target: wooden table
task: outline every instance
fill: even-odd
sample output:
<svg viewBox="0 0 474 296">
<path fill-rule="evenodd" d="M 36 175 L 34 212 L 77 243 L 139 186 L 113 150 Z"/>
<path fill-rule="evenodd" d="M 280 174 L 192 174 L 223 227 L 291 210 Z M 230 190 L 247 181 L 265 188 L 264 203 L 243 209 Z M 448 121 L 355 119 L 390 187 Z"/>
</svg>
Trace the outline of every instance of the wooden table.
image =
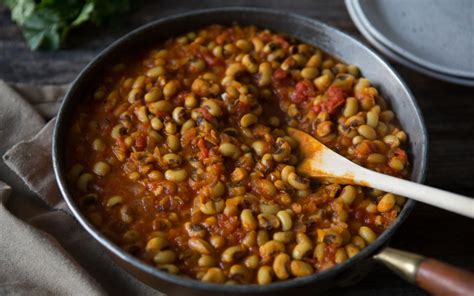
<svg viewBox="0 0 474 296">
<path fill-rule="evenodd" d="M 72 81 L 82 68 L 98 53 L 117 38 L 132 29 L 163 16 L 199 8 L 234 5 L 248 5 L 274 8 L 309 16 L 327 23 L 351 34 L 367 43 L 354 26 L 347 12 L 342 0 L 332 1 L 296 0 L 274 1 L 195 1 L 173 0 L 148 3 L 128 17 L 119 31 L 104 29 L 84 29 L 72 35 L 70 48 L 56 52 L 32 52 L 28 50 L 17 27 L 10 21 L 9 11 L 0 5 L 0 79 L 12 82 L 23 82 L 41 84 L 50 84 L 65 83 Z M 429 78 L 397 64 L 392 64 L 408 84 L 418 101 L 424 115 L 429 134 L 430 153 L 426 184 L 473 197 L 474 187 L 474 89 L 455 85 Z M 474 271 L 474 221 L 418 203 L 414 211 L 403 226 L 392 239 L 391 246 L 437 258 Z M 377 265 L 369 275 L 359 283 L 349 288 L 331 291 L 330 295 L 425 295 L 423 291 L 404 281 L 384 267 Z"/>
</svg>

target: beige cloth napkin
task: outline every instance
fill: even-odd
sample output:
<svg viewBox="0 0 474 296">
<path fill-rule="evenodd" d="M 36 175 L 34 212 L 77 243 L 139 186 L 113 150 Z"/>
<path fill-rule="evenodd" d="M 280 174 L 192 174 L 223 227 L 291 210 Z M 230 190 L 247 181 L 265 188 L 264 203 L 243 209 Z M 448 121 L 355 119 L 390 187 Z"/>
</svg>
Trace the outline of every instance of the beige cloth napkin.
<svg viewBox="0 0 474 296">
<path fill-rule="evenodd" d="M 54 119 L 45 124 L 46 120 L 54 116 L 68 86 L 33 86 L 24 84 L 8 85 L 0 79 L 0 152 L 4 163 L 0 163 L 0 295 L 156 295 L 160 293 L 143 284 L 117 266 L 94 239 L 86 233 L 70 213 L 57 188 L 53 173 L 51 159 L 51 141 Z M 12 170 L 20 179 L 13 175 Z M 8 181 L 12 186 L 6 185 Z"/>
</svg>

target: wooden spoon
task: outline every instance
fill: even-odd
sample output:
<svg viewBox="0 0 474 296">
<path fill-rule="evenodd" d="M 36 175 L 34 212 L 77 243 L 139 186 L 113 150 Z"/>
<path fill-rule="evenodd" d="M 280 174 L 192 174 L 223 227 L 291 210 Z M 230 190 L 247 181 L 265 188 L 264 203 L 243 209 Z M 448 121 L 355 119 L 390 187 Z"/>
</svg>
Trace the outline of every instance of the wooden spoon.
<svg viewBox="0 0 474 296">
<path fill-rule="evenodd" d="M 339 183 L 354 184 L 365 186 L 400 195 L 409 198 L 443 209 L 472 218 L 474 218 L 474 199 L 427 186 L 402 179 L 379 173 L 373 171 L 360 166 L 347 159 L 328 148 L 310 135 L 297 129 L 292 128 L 288 128 L 288 134 L 299 143 L 299 148 L 302 158 L 297 170 L 305 175 L 318 178 L 332 179 Z"/>
</svg>

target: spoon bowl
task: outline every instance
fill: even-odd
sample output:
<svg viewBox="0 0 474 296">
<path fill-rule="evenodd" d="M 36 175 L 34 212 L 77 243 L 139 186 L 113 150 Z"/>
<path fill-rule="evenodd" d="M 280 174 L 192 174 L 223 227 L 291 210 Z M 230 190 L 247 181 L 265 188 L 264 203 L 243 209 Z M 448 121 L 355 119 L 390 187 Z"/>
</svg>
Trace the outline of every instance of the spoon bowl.
<svg viewBox="0 0 474 296">
<path fill-rule="evenodd" d="M 288 134 L 299 143 L 299 149 L 302 160 L 297 169 L 299 172 L 311 177 L 328 179 L 345 184 L 355 184 L 373 188 L 400 195 L 440 208 L 472 218 L 474 218 L 474 199 L 402 179 L 378 173 L 360 166 L 331 150 L 309 134 L 293 128 L 287 128 Z"/>
</svg>

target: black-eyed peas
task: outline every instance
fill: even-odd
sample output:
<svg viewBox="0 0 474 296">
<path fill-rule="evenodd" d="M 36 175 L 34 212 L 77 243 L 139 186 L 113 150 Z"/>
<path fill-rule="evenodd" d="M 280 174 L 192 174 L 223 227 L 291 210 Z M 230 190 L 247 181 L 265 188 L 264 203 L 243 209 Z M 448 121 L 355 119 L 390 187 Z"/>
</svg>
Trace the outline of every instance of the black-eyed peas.
<svg viewBox="0 0 474 296">
<path fill-rule="evenodd" d="M 257 283 L 261 285 L 267 285 L 271 283 L 272 282 L 273 272 L 272 267 L 266 265 L 262 265 L 258 270 L 257 277 Z"/>
<path fill-rule="evenodd" d="M 292 275 L 294 275 L 296 277 L 300 277 L 307 276 L 313 273 L 313 268 L 310 264 L 300 260 L 292 260 L 290 264 L 290 268 Z"/>
<path fill-rule="evenodd" d="M 189 248 L 192 250 L 204 255 L 210 255 L 212 252 L 212 246 L 205 240 L 201 238 L 194 237 L 189 239 L 188 244 Z"/>
<path fill-rule="evenodd" d="M 169 246 L 169 241 L 162 237 L 153 237 L 147 242 L 146 247 L 146 251 L 151 252 L 156 252 L 161 250 L 164 248 Z"/>
<path fill-rule="evenodd" d="M 172 39 L 137 56 L 137 60 L 117 61 L 76 112 L 68 140 L 68 181 L 82 211 L 93 224 L 123 248 L 163 271 L 184 275 L 207 282 L 227 284 L 265 284 L 311 274 L 348 260 L 374 241 L 395 219 L 405 202 L 403 197 L 354 185 L 342 185 L 308 179 L 297 170 L 301 158 L 296 141 L 285 132 L 288 125 L 309 133 L 338 153 L 370 169 L 404 178 L 409 172 L 409 160 L 404 148 L 408 137 L 397 123 L 396 116 L 377 89 L 355 65 L 347 65 L 312 46 L 288 37 L 252 27 L 233 27 L 211 26 Z"/>
<path fill-rule="evenodd" d="M 207 270 L 207 271 L 203 276 L 201 279 L 203 282 L 222 283 L 225 281 L 225 275 L 222 269 L 216 267 L 212 267 Z"/>
<path fill-rule="evenodd" d="M 274 240 L 269 240 L 271 241 L 268 241 L 262 245 L 261 245 L 259 249 L 260 255 L 263 259 L 267 259 L 281 252 L 285 252 L 285 246 L 282 242 Z"/>
<path fill-rule="evenodd" d="M 237 246 L 232 246 L 226 249 L 222 252 L 221 259 L 223 262 L 230 263 L 235 262 L 235 260 L 241 259 L 245 254 L 247 250 L 244 246 L 240 245 L 235 245 Z"/>
<path fill-rule="evenodd" d="M 289 255 L 285 253 L 279 253 L 275 258 L 273 262 L 273 270 L 277 278 L 281 279 L 279 280 L 284 280 L 290 277 L 290 265 L 291 259 Z"/>
<path fill-rule="evenodd" d="M 170 250 L 165 250 L 161 251 L 158 251 L 153 259 L 155 263 L 160 264 L 167 264 L 172 263 L 175 261 L 176 257 L 176 255 L 174 251 Z"/>
<path fill-rule="evenodd" d="M 94 179 L 94 176 L 92 174 L 88 173 L 82 173 L 78 178 L 76 184 L 77 188 L 82 192 L 87 192 L 89 183 Z"/>
</svg>

